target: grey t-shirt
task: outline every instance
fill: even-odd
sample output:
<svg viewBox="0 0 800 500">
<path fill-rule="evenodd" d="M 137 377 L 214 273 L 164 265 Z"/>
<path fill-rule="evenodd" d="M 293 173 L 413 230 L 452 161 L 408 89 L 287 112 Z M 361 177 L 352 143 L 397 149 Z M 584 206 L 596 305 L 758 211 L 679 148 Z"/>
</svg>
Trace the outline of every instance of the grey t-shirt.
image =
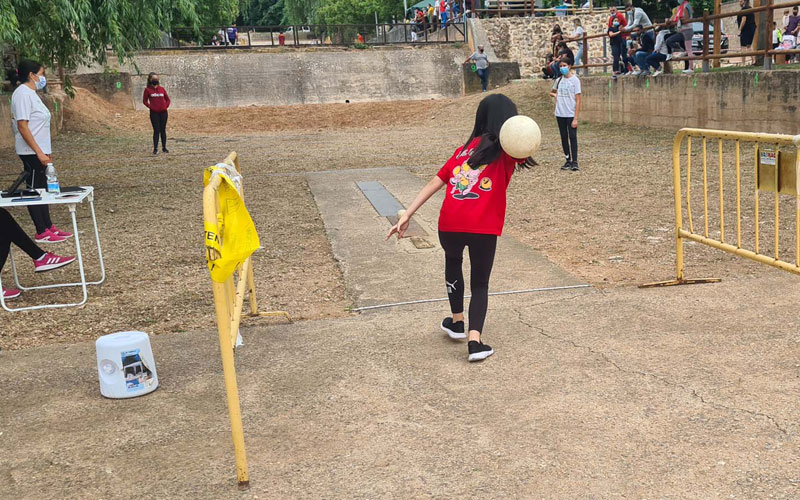
<svg viewBox="0 0 800 500">
<path fill-rule="evenodd" d="M 41 100 L 36 91 L 23 84 L 18 87 L 13 93 L 11 99 L 12 130 L 15 136 L 15 150 L 18 155 L 32 155 L 36 152 L 26 143 L 19 131 L 17 122 L 21 120 L 27 120 L 29 129 L 34 139 L 44 154 L 48 155 L 52 153 L 51 147 L 50 124 L 51 115 L 48 109 Z"/>
<path fill-rule="evenodd" d="M 488 66 L 488 56 L 484 53 L 479 52 L 481 51 L 476 51 L 470 58 L 475 61 L 476 67 L 478 69 L 486 69 Z"/>
</svg>

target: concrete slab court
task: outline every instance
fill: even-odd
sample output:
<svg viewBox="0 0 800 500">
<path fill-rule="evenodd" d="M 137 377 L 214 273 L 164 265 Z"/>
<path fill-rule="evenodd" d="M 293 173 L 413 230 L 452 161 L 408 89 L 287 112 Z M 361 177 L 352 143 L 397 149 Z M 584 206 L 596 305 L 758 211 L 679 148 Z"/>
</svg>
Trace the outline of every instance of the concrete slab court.
<svg viewBox="0 0 800 500">
<path fill-rule="evenodd" d="M 438 330 L 441 304 L 334 319 L 265 327 L 246 319 L 242 329 L 245 345 L 236 356 L 251 481 L 249 492 L 236 492 L 233 455 L 216 334 L 212 329 L 152 337 L 161 388 L 150 395 L 129 400 L 105 400 L 99 394 L 92 342 L 0 353 L 0 490 L 2 498 L 129 498 L 134 491 L 141 498 L 248 499 L 378 499 L 463 498 L 500 499 L 715 498 L 726 499 L 800 499 L 798 323 L 792 315 L 800 298 L 796 277 L 776 273 L 713 285 L 650 290 L 627 288 L 554 295 L 511 295 L 493 300 L 484 337 L 498 352 L 483 364 L 468 364 L 464 342 L 453 342 Z"/>
<path fill-rule="evenodd" d="M 385 241 L 385 236 L 392 224 L 381 213 L 397 212 L 393 199 L 404 207 L 410 204 L 425 182 L 403 167 L 391 168 L 343 170 L 307 174 L 308 183 L 320 211 L 335 257 L 342 267 L 348 293 L 357 307 L 423 299 L 445 297 L 444 270 L 444 254 L 439 244 L 437 235 L 438 215 L 443 199 L 443 192 L 437 193 L 412 219 L 428 235 L 424 239 L 431 244 L 429 249 L 419 248 L 412 240 Z M 542 255 L 511 237 L 503 236 L 499 243 L 489 291 L 515 290 L 530 288 L 580 284 L 579 280 L 549 261 Z M 377 211 L 366 195 L 368 191 L 377 204 L 383 212 Z M 382 199 L 388 194 L 375 195 L 385 189 L 393 200 Z M 465 264 L 465 278 L 468 283 L 468 269 Z M 363 193 L 359 185 L 368 188 Z"/>
</svg>

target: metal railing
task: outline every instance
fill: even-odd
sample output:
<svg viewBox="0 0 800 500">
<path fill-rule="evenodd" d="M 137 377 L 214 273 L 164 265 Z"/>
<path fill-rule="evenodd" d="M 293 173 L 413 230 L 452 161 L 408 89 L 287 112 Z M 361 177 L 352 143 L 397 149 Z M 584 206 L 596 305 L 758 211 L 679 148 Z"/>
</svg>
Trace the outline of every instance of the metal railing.
<svg viewBox="0 0 800 500">
<path fill-rule="evenodd" d="M 684 278 L 684 262 L 683 245 L 685 240 L 702 244 L 800 275 L 800 167 L 800 136 L 684 128 L 676 134 L 673 144 L 673 179 L 676 247 L 676 279 L 642 285 L 648 287 L 720 281 L 716 278 L 688 279 Z M 793 207 L 794 231 L 794 262 L 783 261 L 780 256 L 788 250 L 785 240 L 781 238 L 781 226 L 792 225 L 780 216 L 787 211 L 789 201 Z M 725 223 L 733 218 L 725 209 L 735 204 L 735 232 Z M 771 232 L 772 240 L 765 254 L 761 244 L 762 234 Z M 693 210 L 693 204 L 702 203 L 703 211 L 696 231 L 695 223 L 698 219 Z M 760 205 L 761 193 L 773 193 L 773 202 Z M 693 173 L 693 159 L 696 166 L 699 161 L 702 171 Z M 698 139 L 701 150 L 693 152 L 693 143 Z M 725 154 L 725 143 L 732 147 L 733 153 Z M 699 193 L 691 194 L 701 183 L 702 189 Z M 752 165 L 751 169 L 742 169 L 742 163 Z M 768 217 L 760 219 L 763 211 Z M 782 200 L 785 206 L 781 211 Z"/>
<path fill-rule="evenodd" d="M 525 16 L 541 17 L 542 16 L 560 16 L 589 14 L 606 12 L 609 7 L 595 8 L 592 1 L 588 7 L 577 5 L 570 6 L 564 5 L 556 7 L 546 8 L 536 6 L 536 0 L 490 0 L 483 9 L 473 9 L 471 12 L 482 17 L 502 17 Z"/>
<path fill-rule="evenodd" d="M 777 4 L 772 0 L 766 0 L 770 3 L 758 7 L 734 11 L 729 13 L 716 13 L 712 15 L 706 10 L 701 17 L 688 19 L 682 24 L 703 23 L 702 46 L 696 51 L 693 44 L 691 53 L 680 57 L 672 57 L 669 61 L 702 61 L 702 72 L 710 72 L 710 66 L 719 67 L 721 59 L 732 58 L 740 58 L 756 56 L 763 56 L 764 60 L 763 64 L 765 69 L 772 69 L 772 56 L 800 54 L 800 49 L 772 49 L 772 26 L 775 9 L 784 10 L 800 4 L 800 0 Z M 750 14 L 764 13 L 767 17 L 763 23 L 757 22 L 757 27 L 764 26 L 769 27 L 766 36 L 758 28 L 754 37 L 754 45 L 765 47 L 752 50 L 733 52 L 727 49 L 723 49 L 721 23 L 721 19 Z M 577 69 L 585 69 L 610 66 L 611 62 L 606 60 L 608 52 L 608 33 L 588 34 L 584 33 L 582 38 L 568 38 L 564 40 L 571 42 L 582 41 L 584 49 L 582 61 L 574 67 Z M 589 63 L 590 58 L 595 59 L 599 56 L 590 56 L 588 40 L 603 38 L 603 63 Z M 676 24 L 666 19 L 665 22 L 641 28 L 641 33 L 657 29 L 670 29 Z"/>
<path fill-rule="evenodd" d="M 444 44 L 451 43 L 463 43 L 467 41 L 466 23 L 448 22 L 445 30 L 439 23 L 428 23 L 427 19 L 419 23 L 400 23 L 276 26 L 238 26 L 235 31 L 229 27 L 175 28 L 165 39 L 148 48 L 174 50 L 211 49 L 225 50 L 230 49 L 273 47 L 355 46 L 365 46 L 422 43 Z"/>
</svg>

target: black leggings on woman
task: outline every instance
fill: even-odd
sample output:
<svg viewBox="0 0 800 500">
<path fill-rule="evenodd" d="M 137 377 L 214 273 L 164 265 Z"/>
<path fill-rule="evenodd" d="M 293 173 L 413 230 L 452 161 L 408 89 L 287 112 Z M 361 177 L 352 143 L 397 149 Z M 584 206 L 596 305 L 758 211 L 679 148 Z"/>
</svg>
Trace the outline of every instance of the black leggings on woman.
<svg viewBox="0 0 800 500">
<path fill-rule="evenodd" d="M 19 247 L 33 259 L 38 259 L 46 253 L 34 243 L 8 212 L 4 209 L 0 208 L 0 269 L 2 269 L 7 259 L 10 249 L 11 242 L 15 244 Z"/>
<path fill-rule="evenodd" d="M 577 128 L 573 128 L 572 123 L 575 117 L 556 117 L 559 128 L 563 150 L 566 160 L 570 162 L 577 162 L 577 156 L 578 152 L 577 147 Z"/>
<path fill-rule="evenodd" d="M 155 112 L 151 110 L 150 115 L 151 124 L 153 128 L 153 147 L 156 151 L 158 147 L 159 136 L 160 136 L 163 149 L 166 149 L 166 128 L 168 117 L 168 111 L 159 112 Z"/>
<path fill-rule="evenodd" d="M 26 181 L 28 188 L 42 189 L 46 188 L 46 181 L 45 166 L 41 164 L 36 155 L 18 155 L 23 162 L 24 170 L 30 174 Z M 36 234 L 40 234 L 54 225 L 50 218 L 49 205 L 40 205 L 38 206 L 28 206 L 28 210 L 36 229 Z M 33 177 L 33 183 L 31 183 L 31 177 Z"/>
<path fill-rule="evenodd" d="M 455 314 L 464 312 L 464 281 L 462 269 L 464 246 L 468 247 L 469 252 L 471 276 L 471 297 L 468 317 L 469 321 L 469 330 L 475 330 L 479 332 L 483 330 L 488 304 L 488 287 L 495 254 L 497 239 L 497 235 L 439 231 L 439 240 L 445 252 L 445 277 L 451 310 Z"/>
</svg>

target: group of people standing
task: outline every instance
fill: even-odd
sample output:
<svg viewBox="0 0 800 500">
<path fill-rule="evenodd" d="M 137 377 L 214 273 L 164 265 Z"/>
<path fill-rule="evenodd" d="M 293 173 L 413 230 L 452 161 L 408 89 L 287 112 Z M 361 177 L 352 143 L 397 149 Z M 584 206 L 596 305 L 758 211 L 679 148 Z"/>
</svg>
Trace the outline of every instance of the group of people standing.
<svg viewBox="0 0 800 500">
<path fill-rule="evenodd" d="M 413 36 L 426 31 L 431 32 L 445 28 L 451 24 L 464 22 L 465 13 L 470 11 L 471 4 L 471 0 L 435 0 L 422 8 L 414 8 L 407 17 L 414 25 Z"/>
</svg>

